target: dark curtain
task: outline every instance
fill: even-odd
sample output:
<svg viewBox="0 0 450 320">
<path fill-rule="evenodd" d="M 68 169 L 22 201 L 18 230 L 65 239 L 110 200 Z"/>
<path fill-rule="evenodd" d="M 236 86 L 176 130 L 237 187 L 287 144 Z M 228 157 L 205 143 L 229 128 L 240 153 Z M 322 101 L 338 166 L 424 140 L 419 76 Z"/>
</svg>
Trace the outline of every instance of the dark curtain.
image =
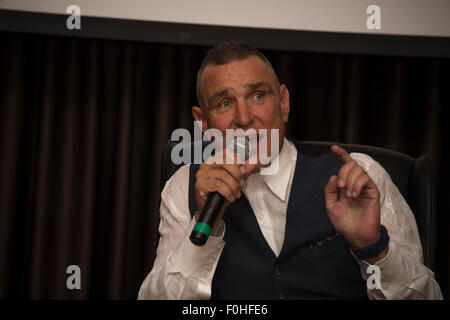
<svg viewBox="0 0 450 320">
<path fill-rule="evenodd" d="M 158 222 L 161 149 L 175 128 L 186 128 L 193 132 L 193 119 L 190 109 L 196 104 L 195 91 L 196 74 L 206 47 L 0 33 L 0 298 L 65 299 L 136 299 L 140 285 L 151 268 L 155 257 Z M 449 155 L 448 141 L 449 127 L 445 112 L 450 105 L 450 60 L 436 59 L 324 54 L 322 53 L 263 51 L 272 62 L 281 82 L 287 84 L 291 95 L 291 111 L 288 134 L 300 140 L 326 140 L 373 145 L 400 151 L 415 157 L 428 152 L 437 167 L 439 183 L 437 262 L 437 279 L 445 295 L 449 287 L 448 266 L 448 204 L 450 172 L 446 162 Z M 66 285 L 68 265 L 78 265 L 81 269 L 81 290 L 68 290 Z"/>
</svg>

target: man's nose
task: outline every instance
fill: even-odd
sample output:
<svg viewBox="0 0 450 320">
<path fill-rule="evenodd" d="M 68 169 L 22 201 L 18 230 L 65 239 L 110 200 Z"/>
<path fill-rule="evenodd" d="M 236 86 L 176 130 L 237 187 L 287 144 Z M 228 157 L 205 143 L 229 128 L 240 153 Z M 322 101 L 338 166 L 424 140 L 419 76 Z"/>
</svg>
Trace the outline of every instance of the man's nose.
<svg viewBox="0 0 450 320">
<path fill-rule="evenodd" d="M 235 123 L 238 127 L 242 127 L 244 128 L 248 126 L 253 122 L 254 118 L 252 111 L 247 103 L 243 101 L 239 101 L 235 110 Z"/>
</svg>

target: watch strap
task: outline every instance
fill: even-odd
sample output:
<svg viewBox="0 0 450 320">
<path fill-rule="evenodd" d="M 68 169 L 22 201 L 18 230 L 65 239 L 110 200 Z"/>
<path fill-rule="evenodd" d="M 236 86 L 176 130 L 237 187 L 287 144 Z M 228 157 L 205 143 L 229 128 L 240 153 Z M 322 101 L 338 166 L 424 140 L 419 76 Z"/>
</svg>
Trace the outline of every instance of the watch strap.
<svg viewBox="0 0 450 320">
<path fill-rule="evenodd" d="M 373 244 L 360 248 L 356 250 L 355 251 L 360 258 L 365 260 L 368 259 L 376 258 L 382 251 L 388 247 L 390 238 L 385 227 L 382 225 L 380 225 L 380 236 L 377 242 Z"/>
</svg>

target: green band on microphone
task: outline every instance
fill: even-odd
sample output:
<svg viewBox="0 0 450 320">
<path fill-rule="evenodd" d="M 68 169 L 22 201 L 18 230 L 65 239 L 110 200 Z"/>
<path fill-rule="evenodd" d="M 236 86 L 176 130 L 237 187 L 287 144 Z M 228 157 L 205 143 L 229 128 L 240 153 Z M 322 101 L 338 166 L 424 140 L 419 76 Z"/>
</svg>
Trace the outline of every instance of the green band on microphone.
<svg viewBox="0 0 450 320">
<path fill-rule="evenodd" d="M 208 237 L 211 232 L 211 228 L 208 224 L 201 222 L 197 222 L 195 225 L 193 230 L 196 231 L 200 232 L 206 235 Z"/>
</svg>

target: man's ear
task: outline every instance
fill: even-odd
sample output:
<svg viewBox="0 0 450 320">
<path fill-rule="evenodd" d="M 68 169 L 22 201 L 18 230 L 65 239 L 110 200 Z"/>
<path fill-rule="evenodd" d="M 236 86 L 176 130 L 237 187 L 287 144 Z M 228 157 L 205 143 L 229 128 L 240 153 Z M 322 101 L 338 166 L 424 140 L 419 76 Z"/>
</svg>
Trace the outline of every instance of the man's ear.
<svg viewBox="0 0 450 320">
<path fill-rule="evenodd" d="M 203 111 L 200 107 L 196 106 L 193 106 L 192 108 L 192 112 L 193 116 L 196 121 L 201 121 L 202 123 L 202 131 L 204 132 L 208 129 L 207 120 Z"/>
<path fill-rule="evenodd" d="M 290 107 L 289 96 L 289 92 L 286 86 L 287 85 L 282 84 L 280 87 L 280 101 L 282 118 L 285 123 L 287 123 L 289 117 Z"/>
</svg>

